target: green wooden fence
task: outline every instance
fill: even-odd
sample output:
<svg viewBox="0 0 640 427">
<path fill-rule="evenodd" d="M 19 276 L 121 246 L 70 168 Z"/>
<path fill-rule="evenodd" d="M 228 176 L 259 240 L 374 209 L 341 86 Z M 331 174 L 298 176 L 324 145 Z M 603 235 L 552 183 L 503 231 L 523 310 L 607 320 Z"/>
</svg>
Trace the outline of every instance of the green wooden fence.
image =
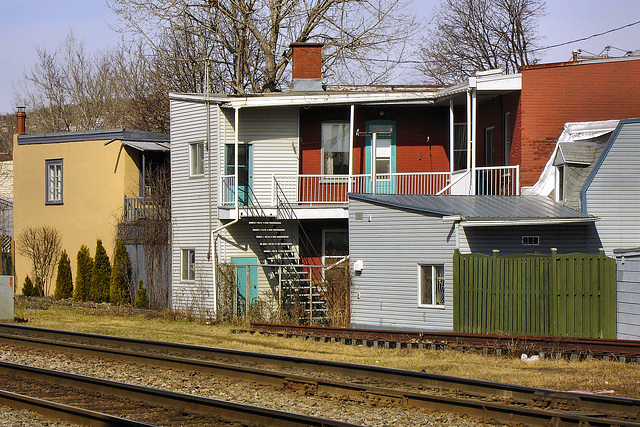
<svg viewBox="0 0 640 427">
<path fill-rule="evenodd" d="M 454 254 L 453 270 L 454 280 L 454 331 L 476 333 L 508 333 L 512 334 L 615 338 L 616 332 L 616 263 L 614 259 L 606 257 L 602 251 L 599 255 L 580 254 L 558 255 L 555 250 L 549 255 L 522 255 L 500 256 L 495 251 L 494 256 L 478 254 L 461 254 L 456 250 Z"/>
</svg>

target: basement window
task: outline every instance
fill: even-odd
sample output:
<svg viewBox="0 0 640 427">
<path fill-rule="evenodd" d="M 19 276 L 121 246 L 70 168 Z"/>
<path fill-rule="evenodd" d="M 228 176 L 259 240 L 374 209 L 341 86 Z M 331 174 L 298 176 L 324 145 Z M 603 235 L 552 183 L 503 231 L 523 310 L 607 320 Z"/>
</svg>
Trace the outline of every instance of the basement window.
<svg viewBox="0 0 640 427">
<path fill-rule="evenodd" d="M 525 246 L 537 246 L 541 243 L 540 242 L 539 236 L 522 236 L 522 245 Z"/>
<path fill-rule="evenodd" d="M 419 290 L 418 294 L 419 299 L 418 304 L 420 306 L 439 306 L 443 307 L 445 302 L 444 292 L 445 288 L 444 269 L 444 265 L 418 265 L 418 280 Z"/>
</svg>

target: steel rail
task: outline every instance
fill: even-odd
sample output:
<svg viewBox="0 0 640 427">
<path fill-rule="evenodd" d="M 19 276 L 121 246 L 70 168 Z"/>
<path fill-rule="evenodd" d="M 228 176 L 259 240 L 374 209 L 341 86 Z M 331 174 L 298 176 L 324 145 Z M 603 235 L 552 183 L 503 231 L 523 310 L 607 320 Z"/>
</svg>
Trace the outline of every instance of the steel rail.
<svg viewBox="0 0 640 427">
<path fill-rule="evenodd" d="M 6 405 L 15 409 L 20 409 L 29 410 L 40 414 L 46 417 L 54 419 L 62 419 L 69 422 L 89 426 L 99 426 L 103 427 L 112 426 L 130 426 L 134 427 L 153 426 L 152 424 L 143 423 L 84 409 L 23 395 L 0 390 L 0 404 Z"/>
<path fill-rule="evenodd" d="M 452 390 L 472 396 L 505 398 L 524 404 L 539 402 L 562 405 L 575 410 L 588 411 L 640 420 L 640 400 L 636 399 L 567 392 L 435 374 L 374 366 L 353 364 L 235 350 L 106 336 L 4 324 L 0 324 L 0 342 L 19 342 L 24 339 L 9 332 L 22 333 L 41 340 L 32 343 L 26 342 L 22 345 L 52 347 L 60 345 L 41 337 L 81 340 L 86 343 L 123 346 L 156 353 L 142 354 L 120 349 L 91 349 L 79 344 L 65 343 L 69 351 L 81 353 L 92 350 L 106 357 L 105 350 L 111 351 L 112 357 L 135 358 L 166 367 L 181 369 L 206 369 L 210 372 L 266 383 L 277 384 L 283 382 L 285 377 L 289 379 L 285 386 L 312 390 L 324 382 L 320 380 L 268 371 L 264 377 L 256 370 L 214 362 L 161 356 L 170 353 L 184 353 L 192 357 L 206 357 L 233 363 L 248 363 L 282 369 L 295 368 L 331 374 L 345 375 L 354 378 L 383 380 L 387 382 L 416 385 L 423 387 Z M 345 394 L 354 396 L 363 393 L 362 388 Z M 390 399 L 397 397 L 397 392 L 389 392 Z M 326 381 L 326 389 L 331 389 L 330 382 Z M 376 396 L 374 390 L 369 396 Z"/>
<path fill-rule="evenodd" d="M 121 350 L 97 349 L 82 345 L 62 343 L 61 347 L 71 350 L 75 353 L 89 354 L 174 369 L 194 370 L 200 373 L 229 376 L 240 379 L 268 384 L 301 391 L 307 394 L 334 395 L 346 397 L 352 401 L 378 405 L 382 404 L 458 413 L 476 417 L 484 421 L 517 422 L 528 425 L 545 426 L 551 423 L 567 425 L 616 426 L 640 426 L 638 422 L 609 419 L 606 413 L 588 413 L 568 411 L 533 409 L 514 405 L 460 398 L 409 392 L 379 387 L 320 379 L 211 362 L 201 361 L 154 354 L 141 354 Z M 34 338 L 33 344 L 41 348 L 52 348 L 61 344 Z M 27 343 L 27 339 L 22 339 L 22 343 Z"/>
<path fill-rule="evenodd" d="M 640 341 L 632 340 L 604 339 L 593 338 L 513 335 L 462 333 L 409 331 L 327 327 L 298 325 L 259 323 L 255 322 L 250 324 L 254 330 L 275 333 L 288 333 L 300 335 L 321 336 L 362 340 L 391 341 L 397 341 L 405 343 L 445 343 L 463 345 L 474 345 L 487 346 L 520 344 L 536 346 L 542 349 L 549 349 L 557 351 L 623 355 L 640 357 Z"/>
<path fill-rule="evenodd" d="M 34 379 L 40 381 L 121 397 L 154 405 L 176 408 L 188 412 L 219 416 L 221 419 L 253 425 L 272 426 L 326 426 L 347 427 L 356 425 L 347 423 L 287 412 L 197 396 L 101 379 L 6 362 L 0 362 L 0 368 L 4 374 Z"/>
</svg>

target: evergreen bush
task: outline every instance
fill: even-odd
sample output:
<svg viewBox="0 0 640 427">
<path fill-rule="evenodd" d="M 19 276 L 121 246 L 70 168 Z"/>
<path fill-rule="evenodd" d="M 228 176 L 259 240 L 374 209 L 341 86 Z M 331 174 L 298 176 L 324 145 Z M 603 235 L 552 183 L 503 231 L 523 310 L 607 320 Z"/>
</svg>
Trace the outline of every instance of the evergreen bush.
<svg viewBox="0 0 640 427">
<path fill-rule="evenodd" d="M 77 255 L 77 265 L 76 280 L 74 292 L 74 299 L 80 301 L 89 301 L 90 295 L 91 280 L 93 267 L 93 259 L 91 258 L 89 249 L 86 245 L 82 245 Z"/>
<path fill-rule="evenodd" d="M 145 288 L 143 286 L 143 281 L 139 280 L 137 293 L 136 291 L 135 306 L 137 308 L 147 308 L 149 307 L 149 303 Z"/>
<path fill-rule="evenodd" d="M 65 249 L 63 250 L 59 260 L 56 280 L 54 294 L 54 299 L 65 299 L 73 296 L 73 281 L 70 260 Z"/>
<path fill-rule="evenodd" d="M 109 285 L 111 274 L 111 267 L 109 259 L 105 249 L 102 243 L 101 239 L 97 239 L 96 249 L 91 277 L 90 296 L 91 301 L 96 302 L 109 302 Z"/>
<path fill-rule="evenodd" d="M 24 296 L 35 296 L 35 288 L 32 281 L 28 275 L 25 278 L 22 289 L 22 292 Z"/>
<path fill-rule="evenodd" d="M 131 283 L 131 263 L 125 245 L 122 240 L 118 240 L 114 253 L 113 260 L 113 266 L 111 271 L 110 284 L 110 302 L 117 304 L 131 304 L 129 288 Z"/>
</svg>

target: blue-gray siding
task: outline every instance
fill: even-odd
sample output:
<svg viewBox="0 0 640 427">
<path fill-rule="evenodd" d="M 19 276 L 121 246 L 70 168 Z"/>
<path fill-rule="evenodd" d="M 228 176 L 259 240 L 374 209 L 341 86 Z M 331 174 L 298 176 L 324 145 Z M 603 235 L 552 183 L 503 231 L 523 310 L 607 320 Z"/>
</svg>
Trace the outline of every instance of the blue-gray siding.
<svg viewBox="0 0 640 427">
<path fill-rule="evenodd" d="M 614 140 L 605 156 L 601 161 L 599 168 L 595 168 L 595 175 L 586 189 L 586 206 L 582 206 L 590 214 L 600 218 L 596 223 L 597 235 L 591 234 L 594 239 L 598 237 L 607 255 L 612 256 L 615 248 L 640 247 L 640 188 L 640 123 L 629 123 L 621 122 L 618 129 L 613 135 Z M 598 243 L 592 241 L 592 246 Z"/>
<path fill-rule="evenodd" d="M 637 250 L 629 253 L 617 253 L 617 339 L 629 339 L 640 340 L 640 251 Z"/>
</svg>

